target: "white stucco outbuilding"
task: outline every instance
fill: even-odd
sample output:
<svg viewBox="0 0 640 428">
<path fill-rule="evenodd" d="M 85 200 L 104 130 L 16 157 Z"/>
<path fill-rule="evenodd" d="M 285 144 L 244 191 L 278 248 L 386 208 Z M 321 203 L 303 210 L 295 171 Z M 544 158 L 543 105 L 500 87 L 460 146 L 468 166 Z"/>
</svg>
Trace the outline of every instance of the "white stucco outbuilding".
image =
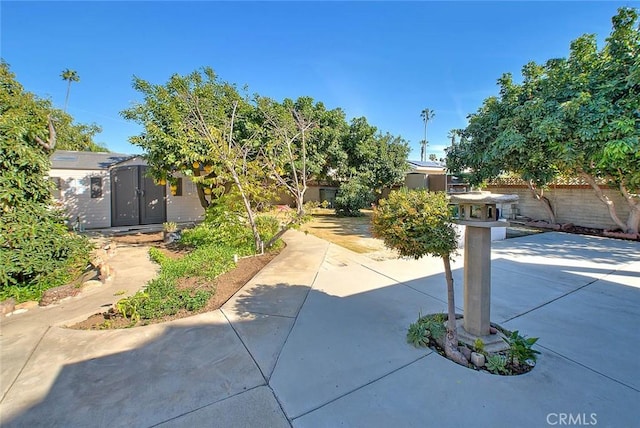
<svg viewBox="0 0 640 428">
<path fill-rule="evenodd" d="M 77 225 L 86 229 L 107 228 L 117 226 L 132 226 L 152 224 L 160 224 L 166 221 L 182 223 L 202 220 L 205 212 L 199 201 L 195 185 L 190 180 L 183 177 L 178 179 L 178 188 L 175 195 L 170 192 L 167 185 L 157 185 L 152 178 L 146 176 L 147 163 L 141 155 L 68 151 L 57 150 L 52 155 L 49 177 L 55 184 L 54 198 L 64 209 L 67 214 L 70 227 Z"/>
</svg>

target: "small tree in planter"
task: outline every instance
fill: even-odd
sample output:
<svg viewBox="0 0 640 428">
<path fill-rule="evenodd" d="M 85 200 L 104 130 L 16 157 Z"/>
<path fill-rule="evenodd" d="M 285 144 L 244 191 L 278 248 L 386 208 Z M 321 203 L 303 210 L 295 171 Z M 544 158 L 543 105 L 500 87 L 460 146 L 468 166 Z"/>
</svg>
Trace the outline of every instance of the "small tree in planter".
<svg viewBox="0 0 640 428">
<path fill-rule="evenodd" d="M 418 259 L 426 255 L 440 256 L 444 263 L 448 296 L 448 311 L 447 332 L 445 340 L 445 352 L 448 358 L 462 365 L 468 365 L 468 360 L 458 351 L 458 339 L 457 335 L 453 279 L 450 260 L 458 247 L 458 237 L 456 229 L 453 224 L 453 220 L 446 194 L 442 192 L 433 193 L 423 190 L 409 190 L 404 188 L 396 191 L 392 191 L 386 199 L 381 200 L 379 204 L 374 210 L 372 225 L 374 236 L 382 239 L 387 246 L 396 249 L 403 256 Z"/>
</svg>

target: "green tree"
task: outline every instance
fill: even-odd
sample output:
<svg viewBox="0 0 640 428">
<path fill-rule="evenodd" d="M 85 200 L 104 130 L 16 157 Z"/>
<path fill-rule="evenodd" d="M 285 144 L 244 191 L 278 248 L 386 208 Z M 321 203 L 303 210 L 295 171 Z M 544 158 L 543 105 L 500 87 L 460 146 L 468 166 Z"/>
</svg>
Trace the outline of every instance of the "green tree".
<svg viewBox="0 0 640 428">
<path fill-rule="evenodd" d="M 122 112 L 125 118 L 142 124 L 145 129 L 142 134 L 131 138 L 132 143 L 145 149 L 152 175 L 159 181 L 167 180 L 173 182 L 179 172 L 187 176 L 197 185 L 201 205 L 206 208 L 210 205 L 211 199 L 228 192 L 230 187 L 235 189 L 241 199 L 255 239 L 256 249 L 260 249 L 260 238 L 255 222 L 254 208 L 256 203 L 269 198 L 271 194 L 267 186 L 265 170 L 256 162 L 260 131 L 256 109 L 240 94 L 235 85 L 219 80 L 211 68 L 205 68 L 185 76 L 173 75 L 165 85 L 155 85 L 135 77 L 133 87 L 144 95 L 144 101 Z"/>
<path fill-rule="evenodd" d="M 343 140 L 343 144 L 346 160 L 339 172 L 340 181 L 357 179 L 361 185 L 369 188 L 377 198 L 381 195 L 384 188 L 390 188 L 402 183 L 407 169 L 407 158 L 410 150 L 407 142 L 401 137 L 379 132 L 375 126 L 369 124 L 364 116 L 352 120 Z"/>
<path fill-rule="evenodd" d="M 613 221 L 623 230 L 630 233 L 638 233 L 640 224 L 640 118 L 637 113 L 640 108 L 640 33 L 637 10 L 622 7 L 612 19 L 613 29 L 602 50 L 598 50 L 595 35 L 584 35 L 571 43 L 569 57 L 549 60 L 543 65 L 529 63 L 523 69 L 523 83 L 515 84 L 508 73 L 499 80 L 500 96 L 487 98 L 478 112 L 470 116 L 469 124 L 464 132 L 465 140 L 448 152 L 447 165 L 454 172 L 469 168 L 473 169 L 472 179 L 478 182 L 508 171 L 517 173 L 528 183 L 535 197 L 544 203 L 551 221 L 555 222 L 553 209 L 543 193 L 545 185 L 560 175 L 581 176 L 592 186 L 598 197 L 607 207 Z M 601 188 L 603 182 L 618 188 L 627 204 L 630 212 L 626 220 L 620 219 L 613 201 L 605 195 Z"/>
<path fill-rule="evenodd" d="M 458 351 L 453 277 L 451 269 L 451 258 L 457 250 L 458 237 L 449 206 L 447 197 L 444 192 L 430 192 L 423 190 L 409 190 L 404 188 L 396 191 L 392 191 L 386 199 L 381 200 L 379 204 L 374 210 L 372 225 L 374 236 L 382 238 L 386 246 L 396 249 L 402 256 L 418 259 L 426 255 L 441 257 L 444 263 L 448 300 L 448 310 L 447 333 L 445 340 L 445 352 L 448 357 L 461 364 L 467 365 L 467 359 Z"/>
<path fill-rule="evenodd" d="M 65 100 L 64 108 L 64 112 L 66 112 L 67 108 L 70 91 L 71 83 L 74 82 L 79 82 L 80 79 L 78 74 L 75 70 L 71 70 L 67 68 L 67 69 L 63 70 L 61 74 L 62 79 L 68 82 Z"/>
<path fill-rule="evenodd" d="M 89 246 L 87 240 L 67 231 L 61 216 L 51 208 L 51 183 L 46 179 L 50 166 L 50 155 L 58 139 L 52 116 L 50 102 L 43 100 L 24 90 L 3 60 L 0 64 L 0 143 L 0 211 L 2 218 L 0 222 L 0 300 L 11 295 L 19 300 L 38 299 L 43 291 L 47 288 L 63 284 L 72 278 L 86 266 Z"/>
<path fill-rule="evenodd" d="M 102 132 L 102 128 L 98 125 L 94 123 L 88 124 L 75 123 L 70 115 L 58 109 L 51 109 L 51 116 L 57 132 L 57 144 L 56 148 L 62 150 L 86 151 L 95 152 L 109 152 L 108 148 L 94 141 L 96 134 Z"/>
</svg>

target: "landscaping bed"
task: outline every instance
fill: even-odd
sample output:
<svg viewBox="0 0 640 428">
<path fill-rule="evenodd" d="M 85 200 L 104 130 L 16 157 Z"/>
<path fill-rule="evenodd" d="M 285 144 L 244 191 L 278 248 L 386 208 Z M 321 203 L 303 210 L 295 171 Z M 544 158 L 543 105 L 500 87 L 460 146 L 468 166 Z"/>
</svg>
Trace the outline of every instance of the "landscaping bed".
<svg viewBox="0 0 640 428">
<path fill-rule="evenodd" d="M 111 239 L 117 243 L 133 245 L 150 245 L 150 257 L 161 265 L 161 271 L 158 277 L 153 279 L 142 290 L 131 296 L 125 296 L 105 312 L 95 314 L 83 321 L 67 327 L 74 329 L 87 329 L 98 330 L 131 327 L 164 322 L 218 309 L 253 277 L 279 253 L 278 248 L 262 255 L 240 257 L 235 263 L 233 248 L 211 245 L 195 248 L 191 248 L 178 244 L 164 244 L 162 232 L 157 233 L 116 236 Z"/>
<path fill-rule="evenodd" d="M 458 349 L 468 362 L 466 366 L 471 369 L 497 375 L 507 376 L 524 374 L 529 372 L 535 367 L 538 351 L 532 348 L 538 339 L 521 336 L 518 331 L 509 331 L 496 324 L 491 323 L 492 334 L 500 334 L 505 344 L 505 350 L 493 352 L 489 350 L 481 339 L 477 339 L 473 344 L 458 343 Z M 444 348 L 444 337 L 446 333 L 446 314 L 438 313 L 419 317 L 415 323 L 411 324 L 407 333 L 407 342 L 417 347 L 428 347 L 442 356 L 447 358 Z M 461 319 L 461 314 L 455 317 Z"/>
</svg>

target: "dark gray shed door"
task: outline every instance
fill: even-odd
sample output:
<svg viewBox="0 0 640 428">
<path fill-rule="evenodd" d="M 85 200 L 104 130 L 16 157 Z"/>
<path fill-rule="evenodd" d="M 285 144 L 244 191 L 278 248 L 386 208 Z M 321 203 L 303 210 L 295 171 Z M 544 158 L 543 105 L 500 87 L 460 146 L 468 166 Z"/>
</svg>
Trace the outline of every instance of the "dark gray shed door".
<svg viewBox="0 0 640 428">
<path fill-rule="evenodd" d="M 145 176 L 146 166 L 124 166 L 111 169 L 112 226 L 129 226 L 161 223 L 166 221 L 166 209 L 165 186 L 156 185 L 151 178 Z"/>
</svg>

